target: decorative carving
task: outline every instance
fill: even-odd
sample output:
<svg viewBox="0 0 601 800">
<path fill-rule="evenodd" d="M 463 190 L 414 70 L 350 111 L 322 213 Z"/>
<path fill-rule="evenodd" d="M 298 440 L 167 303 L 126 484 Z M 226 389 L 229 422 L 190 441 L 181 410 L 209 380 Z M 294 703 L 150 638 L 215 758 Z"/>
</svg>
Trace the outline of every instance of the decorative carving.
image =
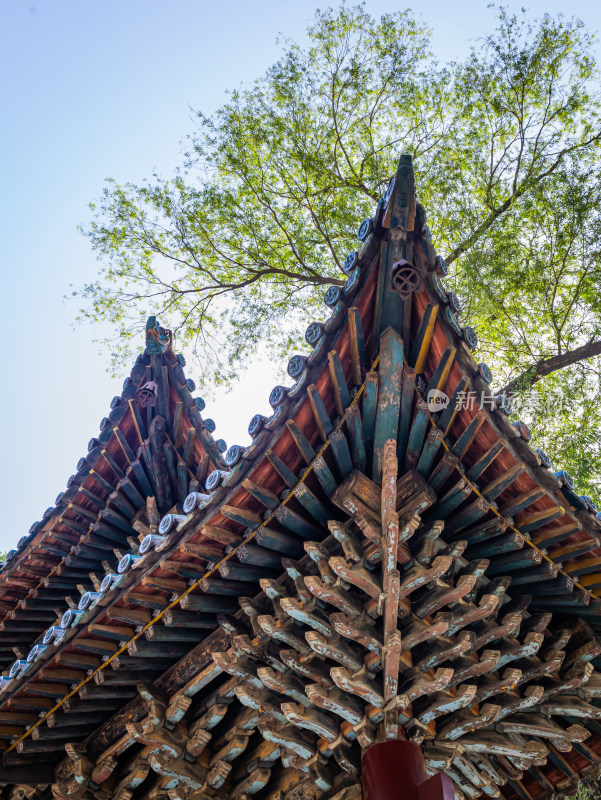
<svg viewBox="0 0 601 800">
<path fill-rule="evenodd" d="M 167 350 L 171 348 L 172 340 L 172 335 L 171 331 L 160 326 L 156 317 L 152 316 L 148 318 L 146 326 L 146 347 L 145 351 L 147 355 L 159 355 L 164 354 Z"/>
<path fill-rule="evenodd" d="M 391 274 L 391 282 L 390 289 L 397 292 L 402 299 L 406 300 L 415 292 L 422 289 L 424 272 L 420 269 L 402 258 L 393 264 Z"/>
</svg>

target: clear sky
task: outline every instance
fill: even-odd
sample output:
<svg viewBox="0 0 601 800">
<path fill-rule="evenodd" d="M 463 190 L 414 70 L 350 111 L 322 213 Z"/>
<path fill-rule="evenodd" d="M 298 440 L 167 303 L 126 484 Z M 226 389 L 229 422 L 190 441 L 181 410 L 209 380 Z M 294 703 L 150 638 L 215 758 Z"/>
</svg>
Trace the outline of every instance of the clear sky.
<svg viewBox="0 0 601 800">
<path fill-rule="evenodd" d="M 92 341 L 100 333 L 87 326 L 72 327 L 77 305 L 62 300 L 71 283 L 80 284 L 95 277 L 97 264 L 89 244 L 75 229 L 89 218 L 87 204 L 101 193 L 104 178 L 111 176 L 122 182 L 141 180 L 156 168 L 165 175 L 179 163 L 179 142 L 193 127 L 190 107 L 210 113 L 224 99 L 224 92 L 259 76 L 277 57 L 276 35 L 281 32 L 301 40 L 318 0 L 230 0 L 226 3 L 202 0 L 2 0 L 0 4 L 1 160 L 2 191 L 0 199 L 1 316 L 4 331 L 0 399 L 0 487 L 2 506 L 0 549 L 11 548 L 54 500 L 87 447 L 121 382 L 107 375 L 108 359 Z M 434 30 L 434 50 L 441 59 L 464 56 L 471 42 L 491 26 L 494 14 L 483 0 L 433 0 L 415 6 Z M 221 392 L 208 402 L 205 414 L 217 421 L 216 435 L 231 443 L 247 443 L 246 425 L 254 413 L 267 411 L 267 396 L 274 382 L 267 367 L 255 368 L 231 393 Z M 537 0 L 526 5 L 535 13 L 568 11 L 582 18 L 592 32 L 601 29 L 601 4 L 588 1 Z M 366 0 L 367 9 L 376 14 L 406 6 L 391 0 Z M 509 7 L 517 9 L 526 3 L 511 1 Z"/>
</svg>

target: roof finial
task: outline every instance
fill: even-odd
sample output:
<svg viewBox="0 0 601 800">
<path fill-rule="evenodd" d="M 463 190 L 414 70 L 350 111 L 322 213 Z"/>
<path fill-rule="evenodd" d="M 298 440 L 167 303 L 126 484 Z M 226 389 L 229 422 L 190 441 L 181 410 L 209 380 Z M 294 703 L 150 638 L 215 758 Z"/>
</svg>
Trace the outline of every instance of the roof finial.
<svg viewBox="0 0 601 800">
<path fill-rule="evenodd" d="M 385 198 L 386 205 L 382 225 L 386 228 L 400 228 L 406 231 L 413 231 L 414 227 L 416 206 L 415 195 L 415 178 L 414 174 L 412 156 L 407 153 L 400 156 L 395 176 L 391 180 Z"/>
<path fill-rule="evenodd" d="M 145 355 L 158 355 L 163 354 L 171 347 L 172 341 L 172 334 L 170 330 L 161 327 L 158 322 L 156 316 L 150 316 L 147 321 L 146 328 L 146 342 Z"/>
</svg>

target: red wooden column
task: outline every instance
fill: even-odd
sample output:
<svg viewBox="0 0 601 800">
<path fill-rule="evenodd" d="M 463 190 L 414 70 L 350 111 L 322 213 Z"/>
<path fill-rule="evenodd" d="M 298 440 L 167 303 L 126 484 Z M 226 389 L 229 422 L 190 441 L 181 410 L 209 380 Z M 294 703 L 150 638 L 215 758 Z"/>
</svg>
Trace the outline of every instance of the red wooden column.
<svg viewBox="0 0 601 800">
<path fill-rule="evenodd" d="M 397 739 L 375 743 L 364 752 L 361 765 L 363 793 L 363 800 L 454 800 L 454 791 L 452 782 L 448 776 L 441 774 L 427 777 L 424 758 L 420 747 L 416 743 Z"/>
</svg>

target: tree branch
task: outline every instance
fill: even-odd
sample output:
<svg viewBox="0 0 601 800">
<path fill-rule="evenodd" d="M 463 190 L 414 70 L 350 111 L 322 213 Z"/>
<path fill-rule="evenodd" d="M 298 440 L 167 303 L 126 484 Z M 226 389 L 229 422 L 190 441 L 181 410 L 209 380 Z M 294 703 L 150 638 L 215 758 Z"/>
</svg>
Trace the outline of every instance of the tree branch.
<svg viewBox="0 0 601 800">
<path fill-rule="evenodd" d="M 575 151 L 586 147 L 601 140 L 601 133 L 597 133 L 586 141 L 565 148 L 558 153 L 554 162 L 544 171 L 532 179 L 525 179 L 517 190 L 513 191 L 507 199 L 484 219 L 480 225 L 445 257 L 447 265 L 453 262 L 474 244 L 486 231 L 490 229 L 499 217 L 509 209 L 512 205 L 537 184 L 541 183 L 544 179 L 553 173 L 560 165 L 564 157 Z"/>
<path fill-rule="evenodd" d="M 530 387 L 543 378 L 556 371 L 579 362 L 601 354 L 601 340 L 597 341 L 591 340 L 584 345 L 573 350 L 562 353 L 546 359 L 541 359 L 510 382 L 501 390 L 500 394 L 512 394 L 518 387 L 522 389 Z"/>
</svg>

